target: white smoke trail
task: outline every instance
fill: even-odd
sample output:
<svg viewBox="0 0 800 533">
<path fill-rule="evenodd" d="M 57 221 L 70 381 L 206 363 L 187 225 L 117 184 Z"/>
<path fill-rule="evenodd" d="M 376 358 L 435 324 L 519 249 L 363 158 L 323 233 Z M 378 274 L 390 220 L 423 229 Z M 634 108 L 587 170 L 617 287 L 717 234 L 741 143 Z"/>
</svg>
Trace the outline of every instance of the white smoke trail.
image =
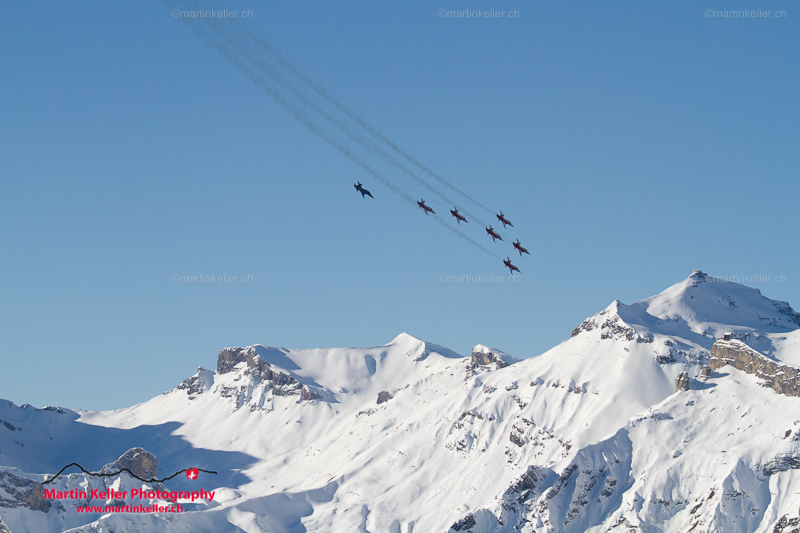
<svg viewBox="0 0 800 533">
<path fill-rule="evenodd" d="M 270 86 L 251 68 L 243 62 L 237 54 L 211 35 L 204 31 L 200 24 L 195 23 L 195 19 L 184 19 L 195 32 L 210 46 L 216 49 L 240 71 L 244 74 L 256 85 L 314 133 L 327 142 L 345 156 L 408 203 L 416 206 L 416 201 L 377 170 L 341 143 L 329 132 L 320 127 L 307 115 L 297 108 L 286 98 L 274 88 Z M 499 259 L 501 258 L 456 228 L 448 224 L 439 217 L 433 216 L 433 220 L 453 232 L 472 245 L 494 257 Z"/>
<path fill-rule="evenodd" d="M 389 147 L 399 155 L 422 170 L 433 178 L 476 205 L 493 214 L 493 211 L 435 172 L 401 148 L 340 101 L 309 76 L 304 73 L 268 43 L 262 40 L 253 32 L 241 23 L 237 21 L 236 23 L 242 32 L 246 33 L 251 41 L 271 56 L 315 92 L 333 105 L 341 112 L 368 132 L 375 138 Z"/>
<path fill-rule="evenodd" d="M 366 138 L 358 134 L 309 97 L 299 88 L 287 79 L 247 48 L 246 43 L 241 41 L 235 33 L 228 31 L 228 27 L 223 24 L 216 24 L 209 22 L 208 26 L 221 39 L 228 43 L 232 49 L 236 51 L 238 56 L 248 61 L 259 70 L 320 117 L 327 121 L 352 140 L 360 145 L 366 150 L 412 178 L 420 185 L 449 204 L 455 206 L 456 202 L 442 193 L 383 149 L 373 144 Z M 488 225 L 474 214 L 462 207 L 461 209 L 465 215 L 485 226 Z M 347 110 L 346 114 L 354 116 L 360 121 L 356 115 Z"/>
</svg>

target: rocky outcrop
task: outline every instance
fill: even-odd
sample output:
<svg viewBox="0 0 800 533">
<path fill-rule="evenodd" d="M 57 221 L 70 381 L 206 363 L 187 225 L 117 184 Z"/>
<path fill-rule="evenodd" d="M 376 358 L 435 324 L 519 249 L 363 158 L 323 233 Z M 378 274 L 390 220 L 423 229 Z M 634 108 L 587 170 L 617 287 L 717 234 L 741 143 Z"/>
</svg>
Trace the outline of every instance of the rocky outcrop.
<svg viewBox="0 0 800 533">
<path fill-rule="evenodd" d="M 272 381 L 273 387 L 281 387 L 287 385 L 297 385 L 299 389 L 300 384 L 294 377 L 287 373 L 272 371 L 269 364 L 261 360 L 260 357 L 253 348 L 227 348 L 220 351 L 218 356 L 217 371 L 218 374 L 224 374 L 233 371 L 238 364 L 242 362 L 246 362 L 244 373 L 252 376 L 257 381 Z"/>
<path fill-rule="evenodd" d="M 690 277 L 695 284 L 707 281 L 708 277 L 708 274 L 699 269 L 694 269 Z"/>
<path fill-rule="evenodd" d="M 471 365 L 474 369 L 480 366 L 487 366 L 492 364 L 496 364 L 498 369 L 508 366 L 510 365 L 496 354 L 489 351 L 483 351 L 473 350 L 471 357 Z"/>
<path fill-rule="evenodd" d="M 787 302 L 781 301 L 771 301 L 779 313 L 786 315 L 790 321 L 794 323 L 795 325 L 800 326 L 800 316 Z"/>
<path fill-rule="evenodd" d="M 200 376 L 200 373 L 206 371 L 201 365 L 198 369 L 198 375 L 193 376 L 184 380 L 182 383 L 177 386 L 177 390 L 184 390 L 189 395 L 190 399 L 194 399 L 194 397 L 203 392 L 204 392 L 203 381 Z M 168 394 L 166 391 L 164 394 Z"/>
<path fill-rule="evenodd" d="M 789 396 L 800 396 L 800 369 L 772 360 L 738 340 L 718 340 L 712 347 L 710 362 L 710 367 L 712 371 L 728 365 L 758 377 L 764 380 L 763 385 L 771 388 L 777 392 Z"/>
<path fill-rule="evenodd" d="M 597 326 L 591 318 L 587 318 L 577 327 L 572 330 L 571 337 L 574 337 L 585 331 L 591 331 L 597 327 Z"/>
<path fill-rule="evenodd" d="M 381 404 L 387 402 L 394 397 L 393 396 L 393 395 L 387 391 L 384 390 L 379 392 L 377 400 L 377 404 Z"/>
<path fill-rule="evenodd" d="M 682 342 L 665 339 L 662 347 L 655 350 L 655 358 L 656 362 L 662 365 L 678 363 L 683 363 L 692 366 L 699 364 L 703 364 L 707 360 L 708 356 L 707 350 L 694 348 Z"/>
<path fill-rule="evenodd" d="M 773 533 L 792 533 L 798 531 L 796 527 L 800 522 L 800 517 L 796 517 L 789 519 L 787 515 L 783 515 L 776 523 L 773 529 Z M 786 528 L 791 528 L 791 530 L 785 532 Z"/>
<path fill-rule="evenodd" d="M 322 399 L 323 395 L 304 386 L 301 389 L 301 400 L 313 400 Z"/>
<path fill-rule="evenodd" d="M 8 471 L 0 471 L 0 508 L 7 508 L 26 507 L 32 510 L 39 511 L 46 513 L 51 509 L 52 502 L 44 498 L 43 490 L 41 484 L 31 479 L 17 475 Z"/>
<path fill-rule="evenodd" d="M 21 432 L 21 428 L 18 428 L 12 424 L 6 421 L 2 421 L 0 418 L 0 424 L 1 422 L 3 426 L 10 431 L 15 431 L 20 430 Z"/>
<path fill-rule="evenodd" d="M 675 382 L 676 392 L 681 390 L 686 391 L 690 390 L 690 385 L 689 376 L 687 372 L 682 372 L 676 377 Z"/>
<path fill-rule="evenodd" d="M 615 314 L 604 320 L 602 324 L 599 324 L 600 317 L 610 314 L 608 309 L 598 314 L 585 320 L 577 327 L 573 329 L 571 337 L 575 337 L 583 332 L 588 332 L 598 328 L 601 330 L 601 339 L 614 339 L 624 341 L 635 341 L 638 343 L 653 343 L 653 335 L 649 333 L 641 334 L 637 333 L 635 329 L 626 324 L 619 316 Z"/>
<path fill-rule="evenodd" d="M 776 473 L 796 469 L 800 469 L 800 456 L 796 456 L 789 453 L 776 456 L 773 460 L 766 463 L 763 468 L 763 474 L 766 476 L 770 476 Z"/>
<path fill-rule="evenodd" d="M 469 515 L 453 524 L 450 529 L 453 531 L 464 531 L 468 530 L 473 527 L 477 524 L 475 519 L 473 515 L 469 513 Z"/>
<path fill-rule="evenodd" d="M 614 316 L 603 323 L 600 327 L 602 331 L 601 335 L 601 339 L 612 339 L 632 341 L 634 340 L 638 343 L 653 343 L 653 338 L 652 334 L 647 333 L 643 335 L 637 333 L 633 328 L 628 325 L 618 316 Z"/>
<path fill-rule="evenodd" d="M 476 352 L 472 352 L 471 362 L 473 367 L 486 366 L 496 362 L 498 368 L 502 368 L 509 365 L 493 353 L 489 352 Z"/>
<path fill-rule="evenodd" d="M 22 499 L 30 509 L 47 513 L 50 509 L 52 504 L 50 500 L 44 498 L 44 493 L 42 485 L 39 483 L 35 483 L 30 492 Z"/>
<path fill-rule="evenodd" d="M 519 434 L 512 430 L 509 436 L 511 442 L 518 446 L 519 447 L 524 447 L 525 443 L 525 441 Z"/>
<path fill-rule="evenodd" d="M 269 364 L 263 362 L 253 348 L 225 348 L 218 353 L 217 373 L 221 375 L 232 371 L 240 362 L 246 362 L 249 369 L 256 370 L 263 374 L 270 371 Z"/>
<path fill-rule="evenodd" d="M 299 395 L 301 401 L 321 399 L 324 395 L 302 384 L 293 376 L 287 373 L 272 370 L 269 363 L 263 362 L 253 347 L 243 348 L 234 347 L 221 350 L 218 355 L 217 374 L 224 374 L 234 371 L 239 364 L 244 363 L 243 374 L 251 376 L 253 385 L 265 383 L 265 387 L 270 390 L 277 396 L 288 396 Z M 239 387 L 224 387 L 220 393 L 223 397 L 234 399 L 237 409 L 250 399 L 251 391 L 245 386 Z M 185 389 L 191 398 L 193 392 L 202 391 L 199 377 L 195 376 L 186 380 L 177 388 Z"/>
<path fill-rule="evenodd" d="M 504 492 L 504 499 L 515 501 L 519 503 L 537 499 L 541 494 L 541 488 L 544 482 L 549 476 L 553 475 L 553 470 L 542 466 L 530 465 L 522 476 Z"/>
<path fill-rule="evenodd" d="M 106 464 L 101 470 L 101 473 L 106 474 L 115 473 L 127 469 L 136 476 L 146 480 L 157 479 L 158 475 L 158 462 L 156 456 L 142 448 L 137 447 L 128 450 L 114 462 Z"/>
</svg>

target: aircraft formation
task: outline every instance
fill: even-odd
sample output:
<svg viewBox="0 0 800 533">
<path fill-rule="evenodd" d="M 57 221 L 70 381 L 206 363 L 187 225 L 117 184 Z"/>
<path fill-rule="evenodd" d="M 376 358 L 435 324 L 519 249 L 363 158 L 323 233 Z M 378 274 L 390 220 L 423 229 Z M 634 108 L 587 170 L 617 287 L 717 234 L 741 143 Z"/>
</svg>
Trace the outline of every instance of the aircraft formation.
<svg viewBox="0 0 800 533">
<path fill-rule="evenodd" d="M 459 213 L 458 207 L 454 207 L 450 212 L 460 226 L 461 222 L 469 223 L 465 216 Z M 493 242 L 505 240 L 496 232 L 492 225 L 484 229 L 488 235 L 492 238 Z M 436 215 L 436 212 L 426 204 L 424 199 L 420 199 L 417 204 L 423 211 L 426 216 L 430 214 Z M 374 196 L 367 190 L 363 186 L 360 181 L 353 185 L 356 190 L 362 194 L 362 198 L 368 196 L 374 199 Z M 494 216 L 503 224 L 503 228 L 515 226 L 506 218 L 506 216 L 502 211 Z M 512 243 L 515 250 L 519 252 L 520 258 L 524 254 L 530 255 L 529 251 L 523 247 L 519 239 Z M 510 256 L 503 261 L 505 267 L 507 267 L 512 275 L 516 272 L 521 272 L 519 268 L 511 263 Z"/>
<path fill-rule="evenodd" d="M 221 22 L 214 19 L 181 18 L 207 45 L 215 49 L 261 91 L 316 136 L 334 149 L 397 197 L 412 206 L 417 204 L 429 218 L 469 244 L 498 260 L 502 259 L 487 242 L 468 234 L 467 226 L 483 225 L 495 241 L 503 239 L 498 232 L 469 210 L 477 207 L 489 213 L 494 212 L 408 152 L 346 105 L 323 86 L 291 62 L 285 56 L 246 25 L 237 20 Z M 417 188 L 422 187 L 440 204 L 455 206 L 450 212 L 458 224 L 452 225 L 449 218 L 441 217 L 422 198 L 418 201 L 409 192 L 408 185 Z M 363 199 L 376 197 L 358 181 L 353 186 Z M 496 215 L 504 230 L 513 226 L 502 212 Z M 455 193 L 469 203 L 458 207 L 458 202 L 452 198 Z M 194 4 L 188 0 L 175 0 L 189 8 Z M 508 258 L 508 264 L 504 264 L 513 274 L 514 270 Z M 515 245 L 515 249 L 522 254 L 522 250 Z"/>
</svg>

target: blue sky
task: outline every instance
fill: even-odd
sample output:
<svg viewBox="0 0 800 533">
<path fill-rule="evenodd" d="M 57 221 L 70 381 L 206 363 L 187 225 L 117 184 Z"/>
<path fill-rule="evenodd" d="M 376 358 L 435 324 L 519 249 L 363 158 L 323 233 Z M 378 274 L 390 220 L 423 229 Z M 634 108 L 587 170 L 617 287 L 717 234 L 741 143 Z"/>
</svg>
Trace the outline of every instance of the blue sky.
<svg viewBox="0 0 800 533">
<path fill-rule="evenodd" d="M 4 2 L 0 14 L 0 323 L 0 396 L 15 402 L 96 409 L 117 408 L 144 401 L 178 384 L 200 365 L 213 369 L 221 347 L 259 344 L 297 348 L 379 345 L 404 331 L 467 355 L 474 344 L 487 344 L 521 357 L 533 357 L 569 337 L 572 328 L 616 299 L 629 303 L 657 293 L 700 268 L 716 276 L 781 276 L 780 282 L 750 283 L 768 296 L 800 306 L 797 208 L 800 119 L 797 5 L 786 2 L 574 2 L 567 5 L 508 1 L 375 2 L 214 1 L 213 8 L 249 12 L 252 16 L 237 19 L 384 135 L 494 212 L 502 209 L 515 225 L 503 237 L 520 239 L 533 255 L 519 259 L 507 243 L 492 243 L 476 220 L 460 230 L 498 256 L 510 256 L 523 271 L 517 283 L 440 283 L 439 276 L 503 276 L 503 263 L 430 220 L 297 120 L 160 2 Z M 394 168 L 376 163 L 385 177 L 415 199 L 423 196 L 443 219 L 451 208 Z M 439 9 L 516 10 L 516 18 L 440 18 Z M 173 283 L 173 275 L 247 276 L 247 283 Z M 772 18 L 708 18 L 705 10 L 772 10 Z M 376 198 L 363 200 L 351 187 L 358 179 Z M 493 215 L 464 200 L 464 207 L 488 221 Z"/>
</svg>

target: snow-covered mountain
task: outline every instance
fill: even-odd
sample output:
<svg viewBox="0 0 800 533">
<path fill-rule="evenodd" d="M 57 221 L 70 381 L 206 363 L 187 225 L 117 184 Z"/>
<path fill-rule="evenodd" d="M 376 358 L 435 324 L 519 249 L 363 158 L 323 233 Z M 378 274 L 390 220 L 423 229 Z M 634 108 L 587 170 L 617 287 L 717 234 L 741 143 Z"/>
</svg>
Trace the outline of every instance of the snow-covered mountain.
<svg viewBox="0 0 800 533">
<path fill-rule="evenodd" d="M 786 381 L 800 363 L 800 316 L 786 303 L 767 299 L 755 289 L 717 280 L 699 271 L 658 295 L 627 306 L 617 301 L 576 327 L 571 338 L 538 357 L 522 360 L 480 344 L 468 358 L 403 333 L 383 347 L 303 350 L 254 346 L 221 350 L 216 370 L 203 369 L 161 396 L 124 410 L 97 412 L 0 404 L 0 532 L 113 531 L 377 532 L 650 531 L 794 531 L 800 523 L 800 399 L 761 385 L 770 371 Z M 119 514 L 77 512 L 88 499 L 45 499 L 41 488 L 64 491 L 130 490 L 214 491 L 213 499 L 178 500 L 184 513 Z M 144 483 L 126 473 L 99 479 L 71 469 L 50 484 L 40 485 L 72 461 L 92 470 L 116 471 L 123 464 L 152 467 L 152 453 L 161 477 L 191 466 L 218 472 L 190 480 L 182 476 L 162 483 Z M 163 498 L 108 497 L 90 504 L 169 503 Z"/>
</svg>

